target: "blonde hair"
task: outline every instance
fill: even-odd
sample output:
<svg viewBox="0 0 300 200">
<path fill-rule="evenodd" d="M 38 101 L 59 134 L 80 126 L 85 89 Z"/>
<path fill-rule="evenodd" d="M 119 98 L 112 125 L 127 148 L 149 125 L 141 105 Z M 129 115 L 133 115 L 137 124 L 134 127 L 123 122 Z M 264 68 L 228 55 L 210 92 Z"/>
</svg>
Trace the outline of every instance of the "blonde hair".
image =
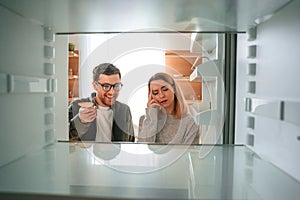
<svg viewBox="0 0 300 200">
<path fill-rule="evenodd" d="M 178 119 L 185 115 L 189 113 L 188 107 L 184 99 L 184 97 L 181 89 L 178 85 L 170 75 L 166 73 L 160 72 L 161 73 L 157 73 L 150 78 L 148 82 L 148 96 L 150 93 L 150 83 L 153 81 L 158 80 L 162 80 L 171 85 L 174 91 L 174 99 L 175 105 L 174 107 L 175 117 Z"/>
</svg>

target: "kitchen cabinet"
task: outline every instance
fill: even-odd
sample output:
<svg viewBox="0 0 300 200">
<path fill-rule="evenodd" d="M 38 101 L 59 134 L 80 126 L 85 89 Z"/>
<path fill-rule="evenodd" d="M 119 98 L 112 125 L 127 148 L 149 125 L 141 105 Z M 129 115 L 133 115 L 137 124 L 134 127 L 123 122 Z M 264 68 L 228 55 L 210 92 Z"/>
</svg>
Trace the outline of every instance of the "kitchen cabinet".
<svg viewBox="0 0 300 200">
<path fill-rule="evenodd" d="M 68 98 L 69 103 L 73 100 L 79 97 L 79 51 L 77 50 L 73 50 L 75 51 L 69 51 L 68 62 Z"/>
<path fill-rule="evenodd" d="M 193 67 L 198 65 L 202 63 L 202 60 L 197 58 L 201 57 L 201 53 L 190 53 L 190 51 L 186 50 L 170 50 L 165 52 L 165 57 L 166 73 L 170 74 L 178 84 L 182 90 L 186 101 L 189 103 L 201 102 L 202 98 L 202 82 L 190 82 L 189 79 L 190 74 L 193 72 Z"/>
</svg>

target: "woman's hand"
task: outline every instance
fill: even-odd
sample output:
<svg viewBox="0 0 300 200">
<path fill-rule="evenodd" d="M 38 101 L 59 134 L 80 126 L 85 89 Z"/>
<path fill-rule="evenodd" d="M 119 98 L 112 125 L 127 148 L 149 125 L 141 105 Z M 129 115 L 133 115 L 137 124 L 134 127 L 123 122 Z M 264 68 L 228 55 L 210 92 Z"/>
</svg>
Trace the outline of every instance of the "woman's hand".
<svg viewBox="0 0 300 200">
<path fill-rule="evenodd" d="M 148 101 L 147 105 L 148 109 L 149 107 L 154 108 L 160 108 L 160 104 L 154 99 L 151 93 L 149 93 L 148 97 Z"/>
</svg>

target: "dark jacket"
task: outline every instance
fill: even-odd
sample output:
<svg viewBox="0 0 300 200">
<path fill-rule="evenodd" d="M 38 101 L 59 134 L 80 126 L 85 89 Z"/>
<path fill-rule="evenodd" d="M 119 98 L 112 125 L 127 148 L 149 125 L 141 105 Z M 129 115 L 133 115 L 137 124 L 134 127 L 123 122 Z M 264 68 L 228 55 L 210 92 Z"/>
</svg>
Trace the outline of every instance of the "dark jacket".
<svg viewBox="0 0 300 200">
<path fill-rule="evenodd" d="M 92 97 L 75 100 L 69 105 L 69 137 L 70 141 L 95 141 L 97 131 L 96 118 L 93 122 L 87 123 L 81 123 L 78 115 L 80 106 L 77 104 L 80 102 L 93 102 L 97 107 L 97 103 L 94 100 L 96 93 L 92 93 L 91 96 Z M 113 117 L 112 136 L 111 141 L 127 141 L 134 142 L 134 132 L 132 119 L 131 112 L 129 106 L 120 102 L 116 101 L 111 107 L 113 111 Z"/>
</svg>

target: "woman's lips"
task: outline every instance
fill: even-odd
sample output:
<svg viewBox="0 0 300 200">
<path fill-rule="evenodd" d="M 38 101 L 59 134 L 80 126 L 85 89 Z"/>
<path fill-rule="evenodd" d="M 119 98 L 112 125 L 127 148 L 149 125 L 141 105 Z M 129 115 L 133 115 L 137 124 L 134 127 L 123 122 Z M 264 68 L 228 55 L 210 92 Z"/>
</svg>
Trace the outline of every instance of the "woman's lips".
<svg viewBox="0 0 300 200">
<path fill-rule="evenodd" d="M 167 100 L 162 100 L 164 101 L 160 101 L 160 104 L 166 104 L 167 102 Z"/>
</svg>

